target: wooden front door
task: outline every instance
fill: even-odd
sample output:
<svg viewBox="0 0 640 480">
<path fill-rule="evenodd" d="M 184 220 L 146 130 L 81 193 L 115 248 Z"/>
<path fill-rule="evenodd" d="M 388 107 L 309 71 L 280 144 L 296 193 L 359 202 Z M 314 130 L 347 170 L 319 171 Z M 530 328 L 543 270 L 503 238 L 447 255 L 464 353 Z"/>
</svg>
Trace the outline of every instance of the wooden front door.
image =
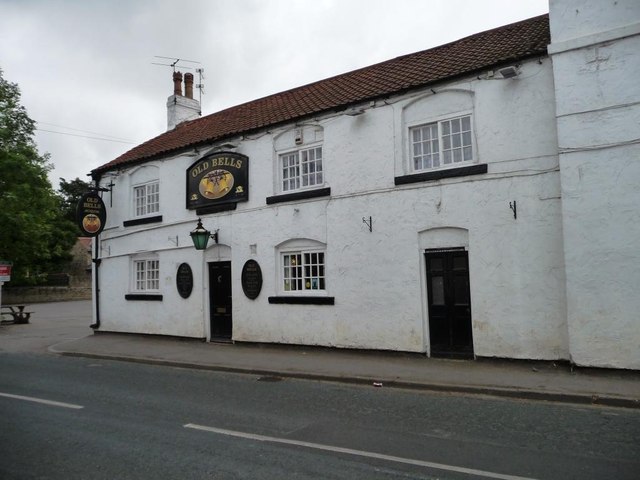
<svg viewBox="0 0 640 480">
<path fill-rule="evenodd" d="M 468 252 L 462 248 L 458 249 L 448 249 L 428 250 L 425 253 L 428 297 L 428 306 L 431 356 L 461 357 L 473 357 L 473 348 L 471 314 L 468 260 Z"/>
<path fill-rule="evenodd" d="M 211 340 L 230 340 L 232 337 L 232 296 L 231 273 L 231 261 L 224 261 L 209 263 L 209 286 L 210 308 L 211 336 Z"/>
</svg>

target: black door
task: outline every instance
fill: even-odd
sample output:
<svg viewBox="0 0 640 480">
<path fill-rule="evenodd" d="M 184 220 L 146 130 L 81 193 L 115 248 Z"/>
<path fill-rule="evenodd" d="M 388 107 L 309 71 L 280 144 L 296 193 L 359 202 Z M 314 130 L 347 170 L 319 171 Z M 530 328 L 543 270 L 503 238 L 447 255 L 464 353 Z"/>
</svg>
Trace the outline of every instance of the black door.
<svg viewBox="0 0 640 480">
<path fill-rule="evenodd" d="M 209 286 L 210 306 L 211 340 L 230 340 L 232 336 L 232 300 L 231 277 L 231 261 L 209 263 Z"/>
<path fill-rule="evenodd" d="M 430 250 L 425 251 L 427 280 L 429 324 L 431 352 L 432 356 L 463 357 L 473 357 L 473 349 L 468 262 L 468 252 L 462 249 Z"/>
</svg>

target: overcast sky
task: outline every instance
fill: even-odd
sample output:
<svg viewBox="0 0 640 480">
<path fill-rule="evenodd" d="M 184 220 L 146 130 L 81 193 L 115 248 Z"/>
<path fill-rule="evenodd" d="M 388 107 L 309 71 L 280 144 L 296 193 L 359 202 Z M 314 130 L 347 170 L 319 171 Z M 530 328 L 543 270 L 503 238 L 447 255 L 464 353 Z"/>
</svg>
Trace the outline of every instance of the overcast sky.
<svg viewBox="0 0 640 480">
<path fill-rule="evenodd" d="M 182 62 L 178 65 L 204 68 L 203 116 L 234 105 L 402 55 L 434 47 L 465 36 L 548 12 L 548 0 L 0 0 L 0 67 L 6 80 L 19 84 L 23 103 L 30 117 L 39 123 L 36 138 L 40 153 L 50 152 L 54 169 L 49 176 L 55 189 L 60 178 L 88 180 L 86 173 L 166 130 L 166 99 L 172 92 L 171 67 L 151 64 L 172 62 L 155 55 L 197 61 L 201 64 Z"/>
</svg>

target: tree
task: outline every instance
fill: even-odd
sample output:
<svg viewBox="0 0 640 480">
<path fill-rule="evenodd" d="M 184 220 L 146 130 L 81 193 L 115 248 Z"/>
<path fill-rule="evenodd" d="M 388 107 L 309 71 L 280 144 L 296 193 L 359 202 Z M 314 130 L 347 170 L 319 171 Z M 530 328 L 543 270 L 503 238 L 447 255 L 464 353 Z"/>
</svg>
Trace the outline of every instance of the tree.
<svg viewBox="0 0 640 480">
<path fill-rule="evenodd" d="M 64 217 L 72 222 L 76 223 L 76 210 L 80 197 L 90 189 L 90 184 L 76 177 L 74 180 L 68 181 L 64 178 L 60 178 L 60 183 L 58 193 L 60 195 L 62 204 L 62 209 Z"/>
<path fill-rule="evenodd" d="M 76 239 L 75 225 L 63 217 L 60 198 L 54 191 L 47 176 L 51 168 L 48 154 L 40 155 L 34 141 L 35 122 L 28 116 L 26 110 L 20 103 L 20 92 L 17 84 L 6 81 L 0 68 L 0 259 L 13 261 L 12 283 L 35 283 L 35 274 L 50 272 L 69 259 L 69 252 Z"/>
</svg>

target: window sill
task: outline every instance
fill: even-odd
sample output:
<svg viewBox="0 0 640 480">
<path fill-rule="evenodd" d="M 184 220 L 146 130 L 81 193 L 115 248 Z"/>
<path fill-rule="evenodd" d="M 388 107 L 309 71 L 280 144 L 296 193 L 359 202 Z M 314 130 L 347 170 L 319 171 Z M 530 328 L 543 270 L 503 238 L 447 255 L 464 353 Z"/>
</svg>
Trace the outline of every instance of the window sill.
<svg viewBox="0 0 640 480">
<path fill-rule="evenodd" d="M 163 295 L 161 294 L 126 294 L 125 296 L 125 300 L 138 301 L 162 301 L 163 299 Z"/>
<path fill-rule="evenodd" d="M 487 164 L 478 164 L 469 166 L 447 169 L 432 171 L 395 177 L 394 181 L 396 186 L 399 185 L 415 183 L 438 180 L 442 179 L 482 174 L 487 173 Z"/>
<path fill-rule="evenodd" d="M 123 222 L 123 226 L 126 227 L 153 223 L 157 223 L 162 222 L 162 215 L 156 215 L 158 216 L 153 216 L 140 218 L 132 220 L 128 220 Z"/>
<path fill-rule="evenodd" d="M 268 205 L 272 204 L 316 198 L 319 197 L 330 196 L 331 192 L 330 186 L 326 188 L 315 189 L 286 194 L 277 195 L 265 198 Z"/>
<path fill-rule="evenodd" d="M 335 305 L 335 297 L 311 296 L 272 296 L 267 298 L 270 304 L 296 304 L 319 305 Z"/>
</svg>

